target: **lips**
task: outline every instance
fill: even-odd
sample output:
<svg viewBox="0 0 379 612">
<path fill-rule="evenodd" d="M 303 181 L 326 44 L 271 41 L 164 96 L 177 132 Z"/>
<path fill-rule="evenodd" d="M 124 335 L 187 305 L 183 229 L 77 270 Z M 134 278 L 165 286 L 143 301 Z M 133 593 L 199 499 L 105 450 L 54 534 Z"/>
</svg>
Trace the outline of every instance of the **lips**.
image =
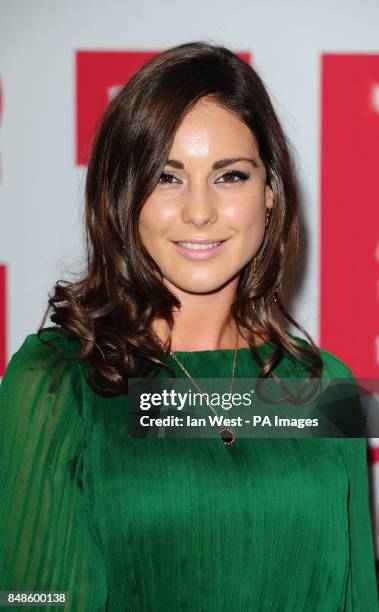
<svg viewBox="0 0 379 612">
<path fill-rule="evenodd" d="M 204 243 L 187 241 L 181 241 L 175 243 L 179 245 L 192 250 L 204 250 L 208 248 L 214 248 L 219 245 L 223 241 L 217 241 Z"/>
<path fill-rule="evenodd" d="M 173 242 L 177 251 L 189 259 L 201 260 L 213 258 L 222 251 L 228 239 L 217 240 L 203 239 L 192 239 L 190 240 L 177 241 Z"/>
</svg>

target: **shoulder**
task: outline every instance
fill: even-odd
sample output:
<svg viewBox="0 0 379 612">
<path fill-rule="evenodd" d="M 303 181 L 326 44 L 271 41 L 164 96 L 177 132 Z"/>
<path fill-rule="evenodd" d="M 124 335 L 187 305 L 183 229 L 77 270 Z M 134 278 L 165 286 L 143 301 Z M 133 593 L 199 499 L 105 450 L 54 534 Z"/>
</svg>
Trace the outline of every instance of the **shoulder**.
<svg viewBox="0 0 379 612">
<path fill-rule="evenodd" d="M 322 377 L 329 378 L 354 378 L 354 374 L 348 365 L 336 355 L 333 353 L 324 349 L 319 346 L 317 346 L 323 365 Z M 291 334 L 294 339 L 305 345 L 309 347 L 311 346 L 309 342 L 303 338 L 296 336 L 294 336 Z"/>
<path fill-rule="evenodd" d="M 45 328 L 40 334 L 34 333 L 27 335 L 18 349 L 11 357 L 0 385 L 2 389 L 11 387 L 16 391 L 18 386 L 30 386 L 35 388 L 49 382 L 49 387 L 55 386 L 64 379 L 73 381 L 79 374 L 78 364 L 74 358 L 76 351 L 76 344 L 70 339 L 67 330 L 56 328 Z"/>
<path fill-rule="evenodd" d="M 80 370 L 76 358 L 64 359 L 68 354 L 67 340 L 61 336 L 62 332 L 50 331 L 42 336 L 52 341 L 49 345 L 42 342 L 37 333 L 26 336 L 20 347 L 12 356 L 0 385 L 0 464 L 6 460 L 8 466 L 12 460 L 13 466 L 22 461 L 34 467 L 43 456 L 44 478 L 55 461 L 67 461 L 66 452 L 82 442 L 84 434 L 83 427 L 85 423 L 83 392 Z"/>
<path fill-rule="evenodd" d="M 326 374 L 331 377 L 338 378 L 354 378 L 354 374 L 348 365 L 333 353 L 322 348 L 318 347 L 323 363 L 323 368 Z"/>
<path fill-rule="evenodd" d="M 69 332 L 60 327 L 52 327 L 43 329 L 40 334 L 34 333 L 27 335 L 16 352 L 12 355 L 10 363 L 17 361 L 29 360 L 37 364 L 42 360 L 66 355 L 71 356 L 75 355 L 77 348 L 78 341 L 70 338 Z"/>
</svg>

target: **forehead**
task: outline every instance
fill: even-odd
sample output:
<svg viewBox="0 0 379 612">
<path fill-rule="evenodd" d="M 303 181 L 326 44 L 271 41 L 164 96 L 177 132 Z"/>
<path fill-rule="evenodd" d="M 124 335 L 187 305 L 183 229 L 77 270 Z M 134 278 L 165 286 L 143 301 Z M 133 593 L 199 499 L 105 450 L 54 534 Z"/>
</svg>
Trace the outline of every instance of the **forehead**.
<svg viewBox="0 0 379 612">
<path fill-rule="evenodd" d="M 223 151 L 229 155 L 245 154 L 258 151 L 256 139 L 246 124 L 236 115 L 213 100 L 201 99 L 186 114 L 177 128 L 170 154 L 202 155 L 217 155 Z"/>
</svg>

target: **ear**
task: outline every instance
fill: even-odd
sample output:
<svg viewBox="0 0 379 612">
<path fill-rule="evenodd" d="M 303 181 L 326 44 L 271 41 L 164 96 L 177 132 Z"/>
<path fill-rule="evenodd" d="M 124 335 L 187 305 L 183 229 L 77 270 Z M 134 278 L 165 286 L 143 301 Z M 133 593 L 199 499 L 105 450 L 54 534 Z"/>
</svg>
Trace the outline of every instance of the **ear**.
<svg viewBox="0 0 379 612">
<path fill-rule="evenodd" d="M 266 208 L 270 208 L 269 209 L 273 207 L 273 192 L 270 186 L 266 184 L 265 189 L 265 204 Z"/>
</svg>

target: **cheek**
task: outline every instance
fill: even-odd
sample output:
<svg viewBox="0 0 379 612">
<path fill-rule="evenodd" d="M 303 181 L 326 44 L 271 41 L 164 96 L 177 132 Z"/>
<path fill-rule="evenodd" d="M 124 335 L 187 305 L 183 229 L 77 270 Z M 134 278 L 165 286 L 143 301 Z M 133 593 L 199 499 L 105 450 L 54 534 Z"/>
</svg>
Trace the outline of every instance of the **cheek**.
<svg viewBox="0 0 379 612">
<path fill-rule="evenodd" d="M 252 185 L 249 189 L 245 189 L 228 194 L 229 197 L 225 197 L 223 204 L 223 211 L 230 220 L 236 221 L 244 225 L 250 225 L 264 219 L 265 213 L 265 188 L 263 182 L 262 185 Z"/>
<path fill-rule="evenodd" d="M 168 228 L 175 214 L 174 207 L 162 202 L 151 200 L 147 200 L 141 211 L 139 219 L 139 227 L 141 235 L 146 234 L 150 236 L 158 235 L 165 232 Z"/>
<path fill-rule="evenodd" d="M 242 202 L 238 207 L 234 206 L 231 206 L 228 212 L 228 216 L 231 224 L 232 224 L 240 231 L 259 231 L 264 225 L 265 214 L 264 209 L 264 205 L 260 202 L 250 200 Z"/>
</svg>

